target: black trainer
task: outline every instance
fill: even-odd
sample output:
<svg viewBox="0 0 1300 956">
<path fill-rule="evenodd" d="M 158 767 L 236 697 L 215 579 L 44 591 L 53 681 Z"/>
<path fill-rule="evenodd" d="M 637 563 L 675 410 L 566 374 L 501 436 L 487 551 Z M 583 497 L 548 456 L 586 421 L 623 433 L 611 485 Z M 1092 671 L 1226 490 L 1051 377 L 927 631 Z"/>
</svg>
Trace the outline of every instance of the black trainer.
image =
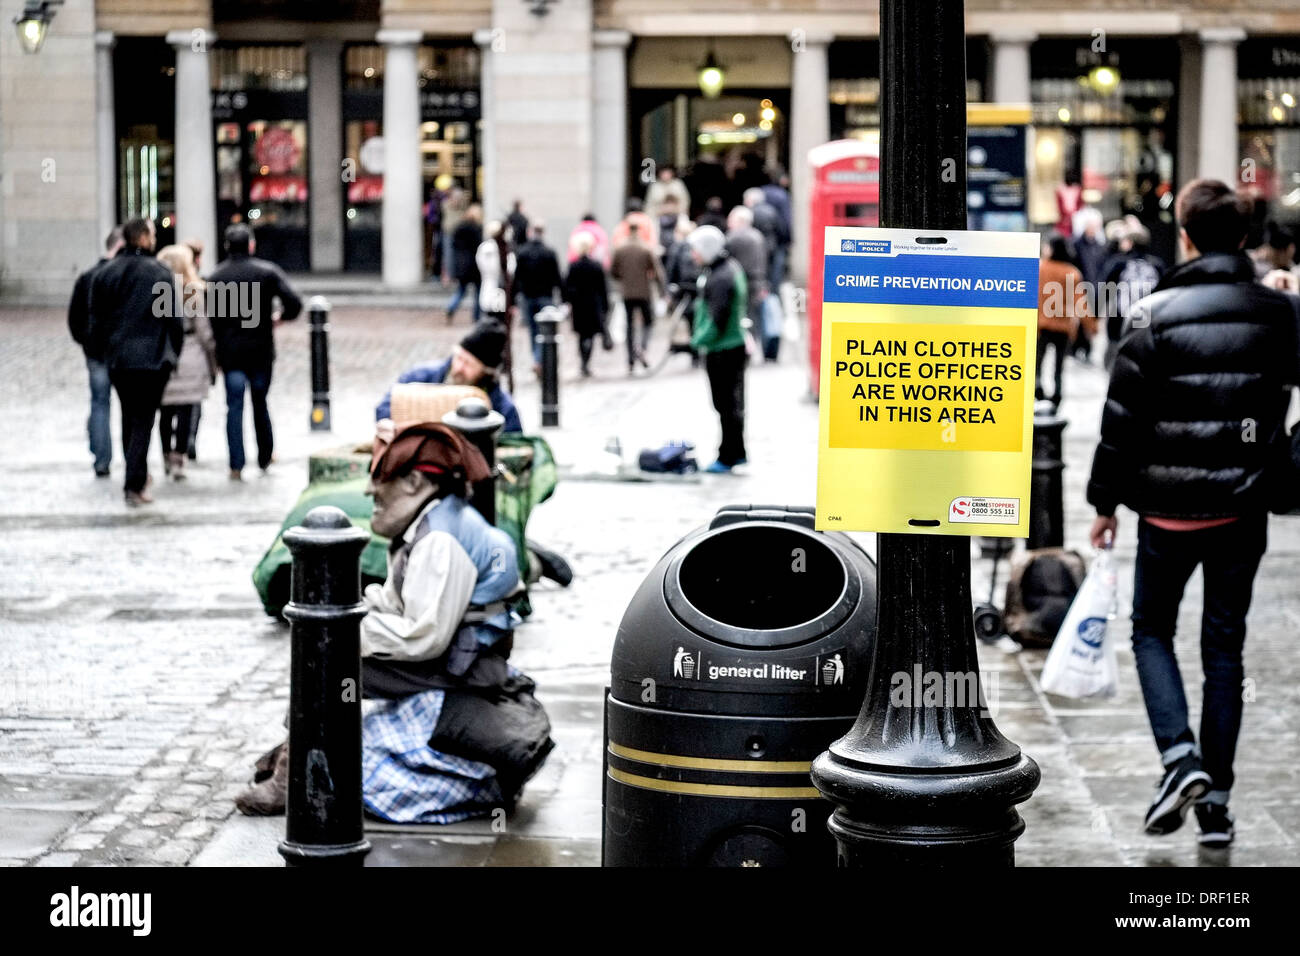
<svg viewBox="0 0 1300 956">
<path fill-rule="evenodd" d="M 1199 843 L 1205 847 L 1219 848 L 1226 847 L 1232 843 L 1235 835 L 1234 823 L 1235 819 L 1229 811 L 1226 805 L 1216 803 L 1198 802 L 1195 806 L 1195 812 L 1201 832 Z"/>
<path fill-rule="evenodd" d="M 574 575 L 571 567 L 563 557 L 554 551 L 543 547 L 531 540 L 527 540 L 526 545 L 539 561 L 542 577 L 548 578 L 567 588 L 572 582 Z"/>
<path fill-rule="evenodd" d="M 1145 818 L 1145 832 L 1149 835 L 1165 835 L 1173 832 L 1182 826 L 1188 809 L 1192 803 L 1210 789 L 1211 779 L 1201 768 L 1200 759 L 1191 753 L 1168 767 L 1158 787 L 1156 796 Z"/>
</svg>

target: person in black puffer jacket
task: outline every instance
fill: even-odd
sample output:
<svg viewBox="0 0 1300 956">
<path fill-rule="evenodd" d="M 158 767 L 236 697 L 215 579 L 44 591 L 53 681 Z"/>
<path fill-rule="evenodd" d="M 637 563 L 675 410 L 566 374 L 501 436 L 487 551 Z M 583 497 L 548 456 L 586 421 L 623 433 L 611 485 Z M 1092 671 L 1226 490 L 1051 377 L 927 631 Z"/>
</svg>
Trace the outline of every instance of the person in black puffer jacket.
<svg viewBox="0 0 1300 956">
<path fill-rule="evenodd" d="M 1116 533 L 1115 507 L 1123 503 L 1139 514 L 1132 623 L 1134 653 L 1148 715 L 1165 770 L 1145 823 L 1147 834 L 1162 835 L 1177 829 L 1194 800 L 1203 845 L 1224 846 L 1233 840 L 1232 816 L 1226 811 L 1242 714 L 1243 646 L 1254 577 L 1266 547 L 1271 445 L 1284 420 L 1288 386 L 1298 381 L 1296 298 L 1258 285 L 1251 261 L 1241 252 L 1249 221 L 1249 203 L 1220 181 L 1197 180 L 1182 189 L 1175 204 L 1186 261 L 1163 276 L 1153 293 L 1136 303 L 1118 350 L 1086 496 L 1099 513 L 1092 530 L 1093 545 L 1101 546 Z M 1198 564 L 1203 566 L 1205 604 L 1201 640 L 1205 680 L 1199 745 L 1192 730 L 1173 646 L 1178 610 L 1186 583 Z"/>
</svg>

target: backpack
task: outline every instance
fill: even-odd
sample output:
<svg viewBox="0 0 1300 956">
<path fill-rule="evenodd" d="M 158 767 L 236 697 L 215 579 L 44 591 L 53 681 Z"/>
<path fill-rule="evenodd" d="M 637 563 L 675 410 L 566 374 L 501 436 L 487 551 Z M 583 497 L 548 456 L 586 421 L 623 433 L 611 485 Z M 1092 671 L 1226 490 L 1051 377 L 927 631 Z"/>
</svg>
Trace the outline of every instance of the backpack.
<svg viewBox="0 0 1300 956">
<path fill-rule="evenodd" d="M 695 449 L 693 445 L 684 441 L 672 441 L 656 449 L 646 449 L 641 451 L 639 457 L 639 466 L 642 471 L 653 473 L 689 474 L 698 470 L 698 463 L 690 453 Z"/>
<path fill-rule="evenodd" d="M 1084 578 L 1085 561 L 1076 551 L 1059 548 L 1046 548 L 1023 552 L 1013 560 L 1006 591 L 1004 620 L 1007 634 L 1025 647 L 1049 647 L 1059 631 L 1066 614 Z"/>
</svg>

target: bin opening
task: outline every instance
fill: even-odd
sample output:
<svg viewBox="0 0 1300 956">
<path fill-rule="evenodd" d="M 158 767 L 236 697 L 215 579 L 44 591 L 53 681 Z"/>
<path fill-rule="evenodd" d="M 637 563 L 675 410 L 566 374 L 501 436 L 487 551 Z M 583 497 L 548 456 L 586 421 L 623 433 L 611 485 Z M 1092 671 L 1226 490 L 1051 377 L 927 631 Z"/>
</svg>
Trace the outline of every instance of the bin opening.
<svg viewBox="0 0 1300 956">
<path fill-rule="evenodd" d="M 846 569 L 830 547 L 809 533 L 772 527 L 736 525 L 697 544 L 681 562 L 678 579 L 683 597 L 703 614 L 726 625 L 751 630 L 774 630 L 793 627 L 818 619 L 835 607 L 846 585 Z"/>
</svg>

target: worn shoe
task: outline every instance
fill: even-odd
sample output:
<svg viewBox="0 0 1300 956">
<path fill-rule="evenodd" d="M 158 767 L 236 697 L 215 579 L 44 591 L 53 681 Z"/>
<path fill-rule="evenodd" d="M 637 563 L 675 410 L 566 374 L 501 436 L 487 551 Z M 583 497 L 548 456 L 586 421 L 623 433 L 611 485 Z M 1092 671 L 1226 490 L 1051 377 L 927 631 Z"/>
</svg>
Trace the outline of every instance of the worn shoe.
<svg viewBox="0 0 1300 956">
<path fill-rule="evenodd" d="M 528 548 L 538 559 L 541 569 L 542 577 L 551 579 L 563 587 L 567 587 L 572 582 L 574 575 L 571 567 L 563 557 L 557 553 L 541 546 L 531 540 L 527 540 L 526 544 Z"/>
<path fill-rule="evenodd" d="M 96 468 L 94 472 L 96 478 L 100 478 L 109 477 L 111 473 L 110 469 L 107 468 L 101 469 Z"/>
<path fill-rule="evenodd" d="M 287 749 L 288 740 L 277 745 L 266 753 L 260 756 L 254 765 L 255 771 L 253 779 L 254 784 L 260 783 L 269 778 L 273 775 L 275 766 L 281 752 Z"/>
<path fill-rule="evenodd" d="M 729 474 L 732 470 L 732 466 L 724 464 L 719 461 L 714 461 L 703 470 L 707 473 L 714 474 Z"/>
<path fill-rule="evenodd" d="M 240 470 L 232 469 L 229 472 L 229 479 L 232 481 L 242 481 L 242 474 Z"/>
<path fill-rule="evenodd" d="M 1209 790 L 1211 783 L 1209 775 L 1202 770 L 1199 758 L 1193 754 L 1189 754 L 1168 767 L 1158 787 L 1156 795 L 1145 819 L 1145 833 L 1149 835 L 1166 835 L 1175 831 L 1182 826 L 1188 809 L 1195 800 Z"/>
<path fill-rule="evenodd" d="M 1194 807 L 1201 833 L 1199 840 L 1200 845 L 1212 848 L 1223 848 L 1232 844 L 1235 834 L 1235 819 L 1225 804 L 1202 802 L 1197 802 Z"/>
<path fill-rule="evenodd" d="M 237 809 L 246 816 L 270 816 L 284 814 L 287 798 L 288 766 L 288 746 L 283 746 L 275 755 L 273 768 L 270 775 L 236 797 L 234 801 Z"/>
</svg>

